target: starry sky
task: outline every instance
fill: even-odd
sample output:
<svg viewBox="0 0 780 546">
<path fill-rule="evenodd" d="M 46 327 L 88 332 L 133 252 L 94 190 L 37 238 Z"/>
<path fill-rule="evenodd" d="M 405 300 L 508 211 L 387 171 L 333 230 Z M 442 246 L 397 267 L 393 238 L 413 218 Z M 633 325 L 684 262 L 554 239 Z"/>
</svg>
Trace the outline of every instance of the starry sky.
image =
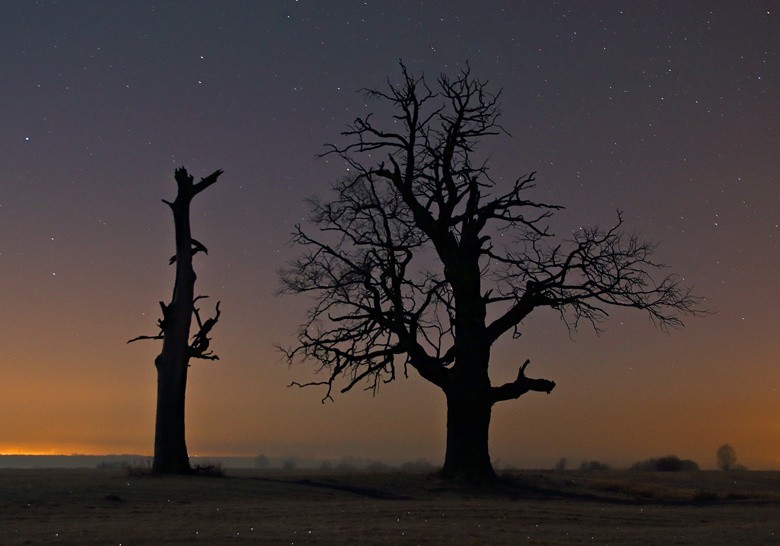
<svg viewBox="0 0 780 546">
<path fill-rule="evenodd" d="M 278 296 L 278 269 L 298 252 L 290 243 L 293 225 L 307 220 L 306 196 L 328 197 L 330 185 L 346 171 L 342 160 L 314 158 L 356 117 L 379 108 L 355 91 L 397 78 L 399 58 L 416 74 L 456 73 L 468 61 L 474 74 L 501 89 L 502 123 L 512 136 L 484 142 L 494 179 L 510 181 L 528 171 L 538 171 L 535 197 L 568 207 L 556 215 L 552 227 L 563 237 L 585 224 L 610 224 L 621 209 L 629 229 L 659 243 L 656 256 L 693 286 L 714 314 L 687 320 L 685 328 L 664 335 L 638 312 L 614 312 L 600 336 L 583 327 L 572 339 L 555 315 L 538 312 L 526 321 L 521 341 L 501 340 L 493 352 L 491 375 L 495 384 L 514 379 L 518 364 L 530 357 L 529 375 L 556 380 L 552 395 L 533 393 L 495 407 L 490 450 L 498 466 L 551 467 L 558 458 L 597 459 L 618 465 L 672 453 L 713 468 L 717 446 L 729 441 L 747 467 L 780 469 L 780 184 L 779 18 L 775 2 L 616 2 L 318 1 L 80 2 L 9 0 L 0 8 L 0 453 L 151 453 L 159 342 L 124 343 L 139 334 L 154 334 L 159 300 L 170 298 L 174 269 L 166 264 L 173 251 L 173 220 L 161 199 L 175 196 L 174 168 L 184 165 L 198 178 L 221 167 L 226 174 L 193 202 L 193 233 L 211 252 L 196 258 L 197 290 L 222 301 L 222 318 L 213 333 L 218 362 L 193 361 L 188 392 L 188 446 L 192 455 L 256 455 L 337 458 L 347 454 L 396 462 L 421 458 L 443 461 L 445 409 L 442 393 L 415 375 L 382 387 L 377 396 L 357 390 L 324 405 L 318 390 L 287 388 L 289 382 L 315 378 L 313 366 L 288 369 L 274 345 L 290 345 L 307 307 L 306 297 Z"/>
</svg>

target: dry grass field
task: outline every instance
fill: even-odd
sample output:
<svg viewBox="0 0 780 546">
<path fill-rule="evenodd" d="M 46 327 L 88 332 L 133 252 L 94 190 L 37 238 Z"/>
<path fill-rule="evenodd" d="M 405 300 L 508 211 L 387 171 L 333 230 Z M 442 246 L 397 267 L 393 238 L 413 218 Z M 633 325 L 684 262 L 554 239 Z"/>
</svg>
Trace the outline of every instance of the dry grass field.
<svg viewBox="0 0 780 546">
<path fill-rule="evenodd" d="M 780 543 L 780 472 L 710 472 L 670 473 L 623 471 L 515 472 L 509 481 L 487 490 L 453 486 L 434 476 L 397 473 L 359 473 L 344 474 L 297 471 L 231 471 L 226 478 L 188 477 L 131 477 L 123 470 L 0 470 L 0 543 L 5 544 L 149 544 L 182 543 L 223 544 L 237 542 L 271 544 L 446 544 L 570 544 L 574 543 L 621 544 L 761 544 Z"/>
</svg>

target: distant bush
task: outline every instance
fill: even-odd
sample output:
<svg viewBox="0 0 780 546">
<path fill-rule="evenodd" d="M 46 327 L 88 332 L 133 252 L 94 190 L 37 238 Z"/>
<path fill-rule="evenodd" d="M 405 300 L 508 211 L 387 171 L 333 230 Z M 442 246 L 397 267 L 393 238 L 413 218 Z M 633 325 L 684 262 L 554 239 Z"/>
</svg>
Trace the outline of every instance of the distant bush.
<svg viewBox="0 0 780 546">
<path fill-rule="evenodd" d="M 356 470 L 356 465 L 347 457 L 343 458 L 336 464 L 335 469 L 340 472 L 352 472 Z"/>
<path fill-rule="evenodd" d="M 329 471 L 333 470 L 333 466 L 332 462 L 328 460 L 325 460 L 320 463 L 319 469 L 322 471 Z"/>
<path fill-rule="evenodd" d="M 699 466 L 695 461 L 686 459 L 682 460 L 678 457 L 674 455 L 669 455 L 657 458 L 652 458 L 634 463 L 631 467 L 632 470 L 647 471 L 660 471 L 664 472 L 687 471 L 699 471 Z"/>
<path fill-rule="evenodd" d="M 409 461 L 404 463 L 400 465 L 400 470 L 404 472 L 416 473 L 423 472 L 431 472 L 436 469 L 435 465 L 424 459 L 418 459 L 414 461 Z"/>
<path fill-rule="evenodd" d="M 205 461 L 203 465 L 196 465 L 193 469 L 193 474 L 197 476 L 221 478 L 225 477 L 225 473 L 221 462 L 217 461 L 212 462 L 210 461 Z"/>
<path fill-rule="evenodd" d="M 390 466 L 384 462 L 378 461 L 372 461 L 366 466 L 366 470 L 373 472 L 385 472 L 390 470 Z"/>
<path fill-rule="evenodd" d="M 604 463 L 594 460 L 590 461 L 583 461 L 580 466 L 578 470 L 585 471 L 598 471 L 609 470 L 610 468 L 609 464 Z"/>
<path fill-rule="evenodd" d="M 260 470 L 264 470 L 270 468 L 270 460 L 266 455 L 262 454 L 255 457 L 255 468 Z"/>
<path fill-rule="evenodd" d="M 555 467 L 554 467 L 556 471 L 562 471 L 566 470 L 566 469 L 568 462 L 566 458 L 562 457 L 556 462 Z"/>
<path fill-rule="evenodd" d="M 296 469 L 297 465 L 297 460 L 293 457 L 289 457 L 284 460 L 282 464 L 282 468 L 285 470 L 292 470 Z"/>
</svg>

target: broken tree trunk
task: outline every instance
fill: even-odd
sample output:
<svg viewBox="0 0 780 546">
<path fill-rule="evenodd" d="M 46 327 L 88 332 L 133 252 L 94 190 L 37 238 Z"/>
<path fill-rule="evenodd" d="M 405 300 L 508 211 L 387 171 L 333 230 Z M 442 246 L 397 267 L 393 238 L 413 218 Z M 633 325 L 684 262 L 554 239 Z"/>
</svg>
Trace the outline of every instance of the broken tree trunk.
<svg viewBox="0 0 780 546">
<path fill-rule="evenodd" d="M 175 170 L 175 178 L 178 188 L 176 199 L 172 202 L 163 200 L 173 212 L 175 230 L 176 254 L 171 263 L 176 262 L 175 283 L 171 303 L 160 302 L 163 316 L 159 321 L 160 333 L 156 336 L 141 336 L 130 341 L 141 339 L 163 339 L 162 352 L 155 358 L 158 380 L 153 472 L 164 474 L 183 474 L 191 472 L 185 439 L 185 400 L 187 376 L 190 357 L 214 360 L 219 358 L 208 350 L 209 342 L 208 334 L 219 318 L 219 303 L 217 303 L 215 317 L 202 321 L 195 305 L 197 299 L 194 295 L 195 274 L 192 264 L 192 256 L 199 251 L 207 252 L 203 245 L 192 238 L 190 224 L 190 203 L 197 194 L 216 182 L 222 171 L 218 170 L 197 183 L 193 183 L 193 178 L 184 167 Z M 190 342 L 190 331 L 193 313 L 196 318 L 199 329 Z"/>
</svg>

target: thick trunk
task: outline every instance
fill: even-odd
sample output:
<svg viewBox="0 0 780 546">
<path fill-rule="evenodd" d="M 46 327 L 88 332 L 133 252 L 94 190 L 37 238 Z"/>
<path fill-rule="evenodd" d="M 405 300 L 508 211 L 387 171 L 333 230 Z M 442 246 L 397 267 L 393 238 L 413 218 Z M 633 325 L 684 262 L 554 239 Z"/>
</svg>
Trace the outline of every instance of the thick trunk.
<svg viewBox="0 0 780 546">
<path fill-rule="evenodd" d="M 158 382 L 157 403 L 154 450 L 153 472 L 165 474 L 185 474 L 191 472 L 185 439 L 185 397 L 187 369 L 186 363 L 183 369 L 172 366 L 159 365 L 158 357 Z"/>
<path fill-rule="evenodd" d="M 456 304 L 455 331 L 455 359 L 445 391 L 447 402 L 447 447 L 443 472 L 445 477 L 474 482 L 489 482 L 497 477 L 490 461 L 489 446 L 489 428 L 493 401 L 488 369 L 490 357 L 490 346 L 485 327 L 486 308 L 481 294 L 478 245 L 475 239 L 471 245 L 463 243 L 458 259 L 447 268 Z"/>
<path fill-rule="evenodd" d="M 470 329 L 477 334 L 463 336 L 458 344 L 458 353 L 445 392 L 447 403 L 447 446 L 443 471 L 445 477 L 480 483 L 488 482 L 497 478 L 490 461 L 489 446 L 489 429 L 493 402 L 488 369 L 490 354 L 490 346 L 482 340 L 481 328 Z"/>
<path fill-rule="evenodd" d="M 442 473 L 447 478 L 479 483 L 489 482 L 495 479 L 496 475 L 491 463 L 489 451 L 489 429 L 492 405 L 488 398 L 489 393 L 462 392 L 458 393 L 450 392 L 447 396 L 447 438 L 445 462 Z"/>
</svg>

